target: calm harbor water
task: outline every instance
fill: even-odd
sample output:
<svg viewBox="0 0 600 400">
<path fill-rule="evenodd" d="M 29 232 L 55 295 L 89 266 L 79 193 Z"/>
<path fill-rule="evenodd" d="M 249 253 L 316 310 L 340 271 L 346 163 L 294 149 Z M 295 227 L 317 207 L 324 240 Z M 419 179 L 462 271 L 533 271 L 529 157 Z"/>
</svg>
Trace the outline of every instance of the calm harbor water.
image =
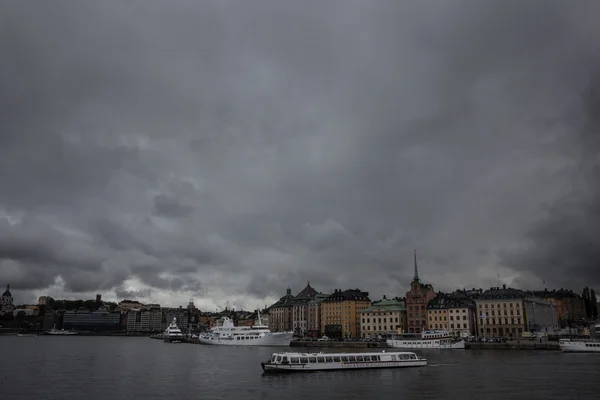
<svg viewBox="0 0 600 400">
<path fill-rule="evenodd" d="M 208 346 L 185 344 L 169 344 L 147 338 L 89 337 L 44 337 L 30 338 L 0 335 L 0 399 L 46 400 L 197 399 L 290 399 L 437 399 L 528 399 L 600 399 L 600 354 L 568 354 L 546 351 L 499 351 L 495 350 L 433 351 L 419 352 L 428 358 L 429 366 L 417 369 L 349 371 L 285 375 L 263 375 L 260 364 L 275 348 Z"/>
</svg>

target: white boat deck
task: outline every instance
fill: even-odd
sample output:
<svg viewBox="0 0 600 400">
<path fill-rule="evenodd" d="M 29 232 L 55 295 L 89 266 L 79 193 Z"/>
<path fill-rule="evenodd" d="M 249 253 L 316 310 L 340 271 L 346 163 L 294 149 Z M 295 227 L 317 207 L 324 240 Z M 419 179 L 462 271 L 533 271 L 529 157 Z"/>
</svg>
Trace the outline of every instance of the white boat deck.
<svg viewBox="0 0 600 400">
<path fill-rule="evenodd" d="M 577 352 L 596 353 L 600 353 L 600 340 L 581 340 L 559 339 L 559 345 L 560 349 L 564 352 Z"/>
<path fill-rule="evenodd" d="M 297 372 L 337 370 L 346 369 L 369 369 L 384 368 L 417 367 L 426 366 L 427 360 L 418 356 L 414 353 L 410 352 L 383 352 L 347 353 L 309 353 L 285 352 L 273 353 L 271 358 L 267 361 L 260 364 L 265 372 Z"/>
</svg>

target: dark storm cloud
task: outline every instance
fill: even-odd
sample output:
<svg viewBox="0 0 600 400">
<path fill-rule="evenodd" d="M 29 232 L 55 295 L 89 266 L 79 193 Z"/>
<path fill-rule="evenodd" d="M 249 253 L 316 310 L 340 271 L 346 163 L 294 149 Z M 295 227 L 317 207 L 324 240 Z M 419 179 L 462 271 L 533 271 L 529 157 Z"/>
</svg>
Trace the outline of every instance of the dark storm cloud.
<svg viewBox="0 0 600 400">
<path fill-rule="evenodd" d="M 0 16 L 0 222 L 0 277 L 32 293 L 86 294 L 98 290 L 150 301 L 185 302 L 191 294 L 207 296 L 206 305 L 221 304 L 231 296 L 231 304 L 282 296 L 289 284 L 296 293 L 309 281 L 319 290 L 360 286 L 376 296 L 402 294 L 412 276 L 412 249 L 418 248 L 422 278 L 442 289 L 496 283 L 496 273 L 527 286 L 538 281 L 544 264 L 551 264 L 545 279 L 561 286 L 600 283 L 593 267 L 597 208 L 597 151 L 589 111 L 579 97 L 596 54 L 598 2 L 472 1 L 437 2 L 357 1 L 288 2 L 263 0 L 248 2 L 219 1 L 162 3 L 150 1 L 87 4 L 68 2 L 3 4 Z"/>
<path fill-rule="evenodd" d="M 581 107 L 576 110 L 582 113 L 581 124 L 566 139 L 577 155 L 575 166 L 569 170 L 571 174 L 571 186 L 566 194 L 550 206 L 541 218 L 533 226 L 524 243 L 524 248 L 505 254 L 505 264 L 531 271 L 538 279 L 537 286 L 541 287 L 546 280 L 546 285 L 562 285 L 564 274 L 572 275 L 568 281 L 576 285 L 577 292 L 586 285 L 600 285 L 600 112 L 600 59 L 597 68 L 591 70 L 589 87 L 581 94 Z"/>
</svg>

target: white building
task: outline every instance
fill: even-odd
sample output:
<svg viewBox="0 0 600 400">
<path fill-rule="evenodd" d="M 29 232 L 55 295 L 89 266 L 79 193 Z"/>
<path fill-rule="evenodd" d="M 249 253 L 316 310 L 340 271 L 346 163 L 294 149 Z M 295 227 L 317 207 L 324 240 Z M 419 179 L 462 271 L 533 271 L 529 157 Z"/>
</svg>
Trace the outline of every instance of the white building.
<svg viewBox="0 0 600 400">
<path fill-rule="evenodd" d="M 394 334 L 404 333 L 407 329 L 407 313 L 405 301 L 398 299 L 386 299 L 385 296 L 382 300 L 375 302 L 369 307 L 359 312 L 360 314 L 360 334 L 361 338 L 385 337 Z"/>
</svg>

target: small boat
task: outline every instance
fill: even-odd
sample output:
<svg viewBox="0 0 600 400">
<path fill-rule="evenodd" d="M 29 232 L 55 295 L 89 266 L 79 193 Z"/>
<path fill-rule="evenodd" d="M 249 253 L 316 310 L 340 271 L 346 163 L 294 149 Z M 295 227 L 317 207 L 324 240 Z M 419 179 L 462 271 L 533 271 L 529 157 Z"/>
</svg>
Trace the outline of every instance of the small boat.
<svg viewBox="0 0 600 400">
<path fill-rule="evenodd" d="M 47 335 L 63 336 L 72 335 L 77 335 L 78 333 L 77 331 L 67 330 L 62 329 L 60 330 L 56 329 L 56 325 L 53 325 L 53 328 L 49 331 L 44 331 L 44 334 Z"/>
<path fill-rule="evenodd" d="M 36 334 L 17 334 L 18 337 L 38 337 L 38 335 Z"/>
<path fill-rule="evenodd" d="M 388 352 L 384 351 L 380 352 L 350 353 L 311 353 L 279 352 L 273 353 L 269 360 L 261 363 L 262 371 L 269 372 L 299 372 L 322 371 L 356 369 L 366 369 L 420 367 L 427 365 L 427 360 L 412 352 Z"/>
<path fill-rule="evenodd" d="M 410 349 L 465 349 L 466 345 L 464 339 L 456 339 L 445 330 L 427 330 L 422 332 L 420 337 L 416 336 L 416 334 L 407 334 L 399 335 L 392 339 L 386 341 L 387 345 L 393 348 Z"/>
<path fill-rule="evenodd" d="M 181 331 L 178 327 L 176 323 L 176 318 L 172 318 L 174 319 L 164 332 L 163 334 L 163 338 L 164 342 L 171 343 L 181 343 L 183 340 L 183 335 Z"/>
<path fill-rule="evenodd" d="M 579 340 L 563 339 L 559 339 L 559 345 L 560 349 L 564 352 L 575 352 L 596 353 L 600 353 L 600 340 Z"/>
</svg>

